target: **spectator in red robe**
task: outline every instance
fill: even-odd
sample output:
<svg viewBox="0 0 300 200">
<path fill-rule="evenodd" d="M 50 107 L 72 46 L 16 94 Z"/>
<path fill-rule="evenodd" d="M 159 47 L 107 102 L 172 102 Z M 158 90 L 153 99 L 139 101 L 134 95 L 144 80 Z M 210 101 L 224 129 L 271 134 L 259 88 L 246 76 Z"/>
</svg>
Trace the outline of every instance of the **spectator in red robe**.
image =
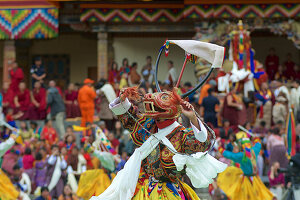
<svg viewBox="0 0 300 200">
<path fill-rule="evenodd" d="M 279 57 L 277 56 L 274 48 L 270 48 L 269 53 L 270 54 L 266 57 L 265 64 L 267 73 L 270 79 L 270 80 L 274 80 L 274 78 L 275 74 L 278 69 L 279 63 Z"/>
<path fill-rule="evenodd" d="M 287 59 L 284 63 L 284 74 L 286 75 L 287 79 L 292 79 L 295 73 L 294 68 L 295 64 L 292 60 L 292 56 L 291 53 L 288 53 L 287 55 Z"/>
<path fill-rule="evenodd" d="M 25 82 L 21 82 L 19 85 L 19 89 L 16 93 L 16 94 L 14 98 L 15 109 L 15 113 L 24 114 L 18 119 L 22 120 L 24 120 L 28 119 L 28 110 L 31 102 L 30 101 L 30 93 L 26 86 Z"/>
<path fill-rule="evenodd" d="M 42 87 L 41 82 L 37 81 L 34 84 L 34 88 L 32 92 L 30 93 L 31 99 L 31 105 L 29 109 L 29 118 L 32 120 L 42 120 L 46 118 L 46 105 L 47 107 L 46 100 L 46 90 L 43 88 Z"/>
<path fill-rule="evenodd" d="M 50 146 L 52 146 L 52 145 L 57 143 L 59 139 L 58 138 L 58 134 L 56 130 L 57 129 L 54 129 L 52 125 L 52 121 L 50 120 L 45 120 L 45 125 L 41 133 L 41 139 L 46 141 L 46 144 Z"/>
<path fill-rule="evenodd" d="M 20 82 L 23 81 L 24 77 L 24 74 L 22 69 L 17 66 L 19 65 L 15 62 L 11 65 L 13 66 L 9 69 L 9 73 L 10 79 L 11 80 L 9 89 L 11 89 L 13 91 L 17 91 L 19 86 Z"/>
<path fill-rule="evenodd" d="M 76 118 L 81 116 L 80 110 L 77 99 L 78 99 L 78 91 L 75 90 L 75 85 L 72 83 L 70 83 L 67 90 L 65 91 L 64 96 L 64 100 L 66 108 L 66 117 L 69 118 Z"/>
<path fill-rule="evenodd" d="M 115 62 L 113 62 L 109 71 L 108 78 L 109 83 L 113 85 L 113 84 L 118 82 L 120 81 L 120 77 L 117 63 Z"/>
<path fill-rule="evenodd" d="M 14 94 L 13 90 L 10 90 L 9 88 L 9 84 L 10 83 L 6 82 L 3 84 L 3 88 L 1 92 L 3 99 L 2 103 L 3 111 L 4 115 L 5 113 L 6 115 L 9 108 L 13 108 L 14 104 L 13 103 L 14 98 Z"/>
</svg>

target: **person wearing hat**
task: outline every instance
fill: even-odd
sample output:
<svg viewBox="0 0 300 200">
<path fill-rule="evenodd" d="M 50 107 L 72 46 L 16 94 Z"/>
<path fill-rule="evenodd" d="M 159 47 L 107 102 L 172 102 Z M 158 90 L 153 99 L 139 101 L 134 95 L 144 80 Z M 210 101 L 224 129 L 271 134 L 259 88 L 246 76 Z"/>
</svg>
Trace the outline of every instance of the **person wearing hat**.
<svg viewBox="0 0 300 200">
<path fill-rule="evenodd" d="M 46 76 L 46 74 L 43 64 L 42 66 L 42 61 L 41 57 L 37 57 L 36 59 L 35 57 L 34 65 L 32 65 L 30 72 L 31 73 L 32 81 L 32 87 L 34 87 L 35 82 L 39 81 L 42 85 Z"/>
<path fill-rule="evenodd" d="M 288 113 L 287 109 L 286 104 L 287 101 L 285 97 L 280 95 L 276 98 L 276 102 L 274 106 L 273 107 L 272 111 L 273 119 L 274 123 L 277 123 L 279 121 L 284 121 L 282 122 L 286 121 L 286 118 Z"/>
<path fill-rule="evenodd" d="M 94 82 L 94 81 L 88 78 L 84 80 L 84 86 L 79 90 L 78 97 L 78 101 L 81 112 L 82 117 L 81 124 L 82 127 L 85 127 L 87 122 L 92 123 L 93 123 L 94 109 L 95 111 L 95 105 L 94 101 L 96 97 L 96 93 L 92 85 Z"/>
<path fill-rule="evenodd" d="M 229 159 L 240 167 L 231 166 L 227 168 L 224 172 L 220 173 L 217 179 L 217 183 L 220 188 L 226 195 L 226 196 L 232 200 L 237 200 L 241 199 L 254 200 L 258 199 L 263 200 L 273 200 L 273 195 L 261 180 L 258 173 L 257 158 L 261 150 L 261 144 L 259 138 L 255 138 L 252 146 L 250 139 L 245 132 L 238 132 L 236 135 L 236 141 L 235 143 L 239 149 L 239 152 L 235 152 L 226 150 L 221 146 L 219 147 L 219 151 L 225 158 Z"/>
</svg>

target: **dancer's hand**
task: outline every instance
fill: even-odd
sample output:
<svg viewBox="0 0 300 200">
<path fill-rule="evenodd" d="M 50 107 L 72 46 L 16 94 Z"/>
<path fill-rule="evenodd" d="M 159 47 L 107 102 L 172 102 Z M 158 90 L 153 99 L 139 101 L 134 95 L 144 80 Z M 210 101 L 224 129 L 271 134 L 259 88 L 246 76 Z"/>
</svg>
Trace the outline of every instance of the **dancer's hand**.
<svg viewBox="0 0 300 200">
<path fill-rule="evenodd" d="M 185 101 L 184 101 L 181 106 L 182 112 L 183 116 L 184 115 L 191 120 L 195 118 L 197 118 L 195 113 L 194 108 L 189 102 Z"/>
<path fill-rule="evenodd" d="M 136 101 L 140 99 L 140 96 L 138 92 L 138 87 L 136 86 L 134 87 L 125 88 L 121 89 L 120 94 L 120 99 L 123 101 L 127 100 L 126 99 L 127 97 L 129 101 L 130 100 Z"/>
</svg>

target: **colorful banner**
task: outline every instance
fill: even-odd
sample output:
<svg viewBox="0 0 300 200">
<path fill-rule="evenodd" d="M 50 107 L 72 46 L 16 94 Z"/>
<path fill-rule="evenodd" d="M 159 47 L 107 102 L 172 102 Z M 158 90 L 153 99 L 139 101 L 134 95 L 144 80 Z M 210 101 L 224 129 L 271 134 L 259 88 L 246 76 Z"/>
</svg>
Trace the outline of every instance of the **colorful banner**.
<svg viewBox="0 0 300 200">
<path fill-rule="evenodd" d="M 84 22 L 177 22 L 186 19 L 193 19 L 216 18 L 250 18 L 261 17 L 266 18 L 289 17 L 287 18 L 296 17 L 300 17 L 300 4 L 257 4 L 253 5 L 245 4 L 241 4 L 225 5 L 219 4 L 221 5 L 184 5 L 183 8 L 176 8 L 172 9 L 166 8 L 142 8 L 130 9 L 98 8 L 100 9 L 83 8 L 81 12 L 81 21 Z"/>
<path fill-rule="evenodd" d="M 289 112 L 289 113 L 287 125 L 286 131 L 287 129 L 287 139 L 288 149 L 287 149 L 289 157 L 290 156 L 294 156 L 296 153 L 296 129 L 294 116 L 292 111 Z"/>
<path fill-rule="evenodd" d="M 155 8 L 131 9 L 121 9 L 101 8 L 99 9 L 83 9 L 81 15 L 81 21 L 98 22 L 98 21 L 105 22 L 171 22 L 169 21 L 174 22 L 181 20 L 183 16 L 182 13 L 182 9 L 159 9 Z"/>
<path fill-rule="evenodd" d="M 58 16 L 58 8 L 36 8 L 34 9 L 6 9 L 0 10 L 0 39 L 40 39 L 53 38 L 58 36 L 58 29 L 59 25 Z"/>
</svg>

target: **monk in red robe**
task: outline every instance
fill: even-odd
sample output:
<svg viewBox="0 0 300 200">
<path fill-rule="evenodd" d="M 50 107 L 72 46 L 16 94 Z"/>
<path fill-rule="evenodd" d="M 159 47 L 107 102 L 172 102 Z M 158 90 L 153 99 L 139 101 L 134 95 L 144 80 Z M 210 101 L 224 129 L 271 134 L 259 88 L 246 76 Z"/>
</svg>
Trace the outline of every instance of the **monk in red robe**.
<svg viewBox="0 0 300 200">
<path fill-rule="evenodd" d="M 6 114 L 9 108 L 13 108 L 14 104 L 13 105 L 14 98 L 14 94 L 13 90 L 10 90 L 9 87 L 9 83 L 7 82 L 6 81 L 3 85 L 3 90 L 1 92 L 3 98 L 2 105 L 3 109 L 3 113 Z"/>
<path fill-rule="evenodd" d="M 26 88 L 26 84 L 23 82 L 22 81 L 19 85 L 19 89 L 16 93 L 15 97 L 14 98 L 15 109 L 15 113 L 22 113 L 23 115 L 18 119 L 23 120 L 29 119 L 28 118 L 28 111 L 31 104 L 30 99 L 30 93 L 28 89 Z"/>
<path fill-rule="evenodd" d="M 39 82 L 35 82 L 34 84 L 34 88 L 32 92 L 30 92 L 31 101 L 31 105 L 29 109 L 29 119 L 32 120 L 44 120 L 46 117 L 46 105 L 47 107 L 46 100 L 46 91 L 45 89 L 41 87 L 41 83 Z"/>
<path fill-rule="evenodd" d="M 293 79 L 293 75 L 294 76 L 296 72 L 294 71 L 295 63 L 292 61 L 292 57 L 291 53 L 288 53 L 287 55 L 287 59 L 284 63 L 284 73 L 288 80 L 289 79 Z"/>
<path fill-rule="evenodd" d="M 67 90 L 64 93 L 64 100 L 66 108 L 66 117 L 69 118 L 76 118 L 81 116 L 80 110 L 77 99 L 78 99 L 78 91 L 75 90 L 75 85 L 72 83 L 70 83 Z"/>
<path fill-rule="evenodd" d="M 20 82 L 23 81 L 24 77 L 24 74 L 22 69 L 18 67 L 18 65 L 15 61 L 12 65 L 12 68 L 9 69 L 10 80 L 11 80 L 9 89 L 11 89 L 13 91 L 17 91 L 19 86 Z"/>
<path fill-rule="evenodd" d="M 269 55 L 267 56 L 265 61 L 266 71 L 270 79 L 270 80 L 274 80 L 276 72 L 277 72 L 279 65 L 279 58 L 275 53 L 275 49 L 273 48 L 272 47 L 269 51 Z"/>
</svg>

